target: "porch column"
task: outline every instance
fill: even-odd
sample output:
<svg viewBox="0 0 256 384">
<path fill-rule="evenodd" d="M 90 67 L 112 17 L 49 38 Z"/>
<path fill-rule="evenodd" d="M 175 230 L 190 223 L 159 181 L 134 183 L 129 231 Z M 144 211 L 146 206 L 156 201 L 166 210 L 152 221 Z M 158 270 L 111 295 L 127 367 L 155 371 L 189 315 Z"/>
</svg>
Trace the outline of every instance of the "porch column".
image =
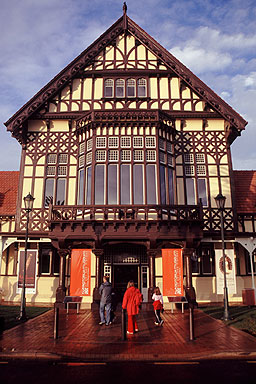
<svg viewBox="0 0 256 384">
<path fill-rule="evenodd" d="M 60 257 L 60 268 L 59 281 L 59 285 L 56 291 L 56 303 L 63 303 L 64 298 L 66 295 L 65 276 L 66 278 L 66 257 L 69 253 L 69 250 L 65 249 L 58 249 L 58 253 Z"/>
<path fill-rule="evenodd" d="M 157 251 L 155 250 L 149 250 L 147 251 L 149 262 L 149 282 L 148 297 L 148 301 L 151 301 L 152 296 L 155 286 L 155 259 Z"/>
<path fill-rule="evenodd" d="M 94 249 L 93 252 L 95 254 L 96 258 L 96 286 L 98 289 L 101 284 L 102 280 L 101 272 L 101 268 L 102 258 L 104 253 L 103 249 Z"/>
<path fill-rule="evenodd" d="M 195 290 L 192 283 L 192 267 L 191 256 L 192 256 L 194 251 L 196 251 L 192 248 L 185 248 L 183 251 L 184 256 L 185 260 L 186 270 L 186 288 L 185 286 L 186 296 L 188 301 L 189 307 L 189 338 L 191 341 L 194 340 L 194 314 L 193 309 L 197 306 Z"/>
<path fill-rule="evenodd" d="M 100 301 L 99 288 L 102 282 L 101 269 L 102 259 L 104 254 L 104 250 L 102 249 L 94 249 L 91 251 L 95 254 L 96 258 L 96 266 L 95 275 L 96 273 L 95 280 L 95 287 L 93 291 L 93 300 L 92 309 L 98 309 L 98 305 Z"/>
</svg>

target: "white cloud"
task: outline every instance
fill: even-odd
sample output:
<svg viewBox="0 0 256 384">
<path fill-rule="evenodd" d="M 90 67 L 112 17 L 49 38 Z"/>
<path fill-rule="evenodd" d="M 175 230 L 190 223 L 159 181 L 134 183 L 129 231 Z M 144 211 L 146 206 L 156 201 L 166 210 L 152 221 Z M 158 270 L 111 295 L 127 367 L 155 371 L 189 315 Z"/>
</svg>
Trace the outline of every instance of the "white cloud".
<svg viewBox="0 0 256 384">
<path fill-rule="evenodd" d="M 230 55 L 226 53 L 221 53 L 214 50 L 210 51 L 203 48 L 197 48 L 193 46 L 187 46 L 183 49 L 179 48 L 180 47 L 175 47 L 171 49 L 171 53 L 177 58 L 192 71 L 198 73 L 198 74 L 211 71 L 217 72 L 223 70 L 227 67 L 231 65 L 232 59 Z"/>
</svg>

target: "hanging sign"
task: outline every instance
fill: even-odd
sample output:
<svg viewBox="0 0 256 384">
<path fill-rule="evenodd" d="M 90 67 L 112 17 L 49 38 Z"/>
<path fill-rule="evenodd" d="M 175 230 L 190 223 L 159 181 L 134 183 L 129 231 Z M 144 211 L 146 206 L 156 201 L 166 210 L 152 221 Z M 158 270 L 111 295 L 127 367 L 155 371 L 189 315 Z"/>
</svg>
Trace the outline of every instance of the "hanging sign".
<svg viewBox="0 0 256 384">
<path fill-rule="evenodd" d="M 33 249 L 33 250 L 28 249 L 27 251 L 26 268 L 25 284 L 26 292 L 28 293 L 35 294 L 36 292 L 36 266 L 38 250 Z M 24 264 L 25 250 L 20 250 L 19 253 L 18 275 L 17 293 L 20 294 L 22 290 L 23 285 L 24 271 Z"/>
<path fill-rule="evenodd" d="M 226 251 L 225 249 L 226 271 L 226 278 L 227 282 L 228 294 L 236 294 L 236 285 L 235 266 L 235 262 L 234 251 L 231 249 L 227 249 Z M 223 256 L 223 251 L 218 249 L 215 252 L 216 277 L 217 293 L 218 294 L 223 294 L 224 292 L 224 279 Z"/>
<path fill-rule="evenodd" d="M 70 287 L 70 296 L 90 296 L 91 276 L 91 249 L 73 249 L 71 255 L 71 264 Z"/>
<path fill-rule="evenodd" d="M 163 296 L 184 296 L 183 287 L 183 268 L 182 249 L 162 249 L 162 254 L 163 276 Z"/>
</svg>

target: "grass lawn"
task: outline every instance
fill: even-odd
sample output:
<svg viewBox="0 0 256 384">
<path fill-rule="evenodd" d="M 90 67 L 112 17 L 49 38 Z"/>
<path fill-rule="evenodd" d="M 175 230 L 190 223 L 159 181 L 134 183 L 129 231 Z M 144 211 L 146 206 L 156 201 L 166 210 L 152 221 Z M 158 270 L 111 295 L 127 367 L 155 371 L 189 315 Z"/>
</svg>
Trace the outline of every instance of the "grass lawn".
<svg viewBox="0 0 256 384">
<path fill-rule="evenodd" d="M 19 316 L 20 310 L 20 306 L 14 306 L 0 305 L 0 318 L 4 318 L 4 330 L 6 330 L 11 328 L 21 323 L 17 318 Z M 51 309 L 52 308 L 46 307 L 35 307 L 29 306 L 27 307 L 26 308 L 26 315 L 28 319 L 30 319 L 42 314 L 43 313 Z"/>
<path fill-rule="evenodd" d="M 226 324 L 233 326 L 254 336 L 256 336 L 256 307 L 238 306 L 229 306 L 229 314 L 232 320 L 227 321 Z M 209 315 L 217 319 L 221 319 L 223 316 L 223 311 L 224 311 L 223 307 L 217 306 L 216 307 L 210 306 L 200 306 L 199 309 L 200 309 Z"/>
</svg>

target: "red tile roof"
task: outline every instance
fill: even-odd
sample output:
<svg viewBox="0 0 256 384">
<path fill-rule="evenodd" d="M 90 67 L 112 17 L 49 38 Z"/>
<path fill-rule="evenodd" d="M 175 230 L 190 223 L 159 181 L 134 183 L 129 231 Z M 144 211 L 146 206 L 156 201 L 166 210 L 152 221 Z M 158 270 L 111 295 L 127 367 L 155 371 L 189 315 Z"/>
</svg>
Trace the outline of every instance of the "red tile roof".
<svg viewBox="0 0 256 384">
<path fill-rule="evenodd" d="M 19 172 L 17 171 L 0 171 L 0 215 L 14 215 L 16 212 L 16 205 L 18 189 L 19 176 Z"/>
<path fill-rule="evenodd" d="M 256 213 L 256 171 L 252 170 L 253 171 L 234 171 L 235 190 L 236 200 L 236 207 L 238 213 Z"/>
</svg>

